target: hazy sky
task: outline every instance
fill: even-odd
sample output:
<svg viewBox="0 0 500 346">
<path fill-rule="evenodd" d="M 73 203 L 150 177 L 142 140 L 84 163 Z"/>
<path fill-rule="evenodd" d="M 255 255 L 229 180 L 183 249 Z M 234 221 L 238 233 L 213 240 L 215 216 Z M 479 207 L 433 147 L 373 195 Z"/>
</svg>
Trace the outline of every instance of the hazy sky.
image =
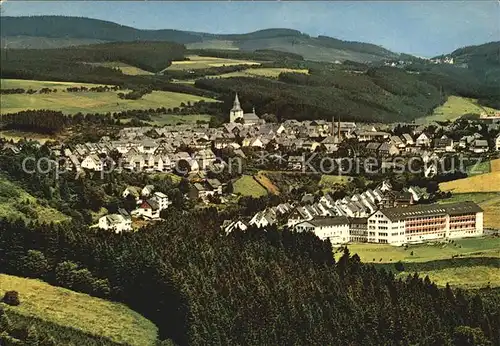
<svg viewBox="0 0 500 346">
<path fill-rule="evenodd" d="M 4 15 L 16 16 L 45 14 L 89 17 L 112 21 L 121 24 L 146 29 L 176 29 L 217 33 L 242 33 L 260 29 L 281 27 L 296 29 L 313 36 L 320 34 L 347 40 L 375 43 L 397 52 L 404 52 L 427 57 L 449 52 L 463 46 L 500 40 L 500 4 L 499 0 L 437 1 L 377 1 L 317 2 L 313 1 L 291 2 L 251 2 L 228 1 L 213 2 L 181 1 L 148 2 L 88 1 L 19 1 L 9 0 L 2 4 Z"/>
</svg>

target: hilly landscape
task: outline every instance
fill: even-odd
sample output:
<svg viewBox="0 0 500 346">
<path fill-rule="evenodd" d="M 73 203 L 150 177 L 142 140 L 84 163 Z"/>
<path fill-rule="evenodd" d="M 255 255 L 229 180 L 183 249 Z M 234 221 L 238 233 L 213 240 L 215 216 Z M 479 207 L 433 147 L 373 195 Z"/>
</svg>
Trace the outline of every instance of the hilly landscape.
<svg viewBox="0 0 500 346">
<path fill-rule="evenodd" d="M 291 29 L 267 29 L 245 34 L 229 34 L 225 35 L 193 32 L 167 29 L 163 30 L 141 30 L 102 20 L 83 18 L 55 16 L 40 16 L 38 17 L 1 17 L 2 39 L 2 47 L 17 48 L 29 48 L 40 49 L 110 42 L 145 41 L 166 41 L 186 44 L 188 48 L 203 49 L 224 49 L 228 48 L 250 51 L 262 49 L 270 49 L 303 55 L 305 59 L 320 61 L 350 60 L 362 62 L 371 61 L 378 61 L 389 58 L 395 58 L 399 55 L 376 45 L 358 42 L 349 42 L 322 36 L 316 38 Z"/>
<path fill-rule="evenodd" d="M 1 75 L 5 85 L 17 85 L 6 81 L 27 79 L 45 82 L 66 82 L 77 87 L 86 83 L 113 85 L 133 93 L 131 97 L 141 98 L 152 91 L 170 92 L 174 100 L 190 100 L 215 99 L 223 102 L 211 104 L 209 111 L 205 106 L 189 110 L 201 114 L 209 114 L 220 122 L 224 121 L 235 92 L 240 93 L 244 108 L 255 106 L 259 114 L 272 113 L 280 120 L 291 119 L 329 119 L 333 116 L 344 120 L 371 122 L 411 121 L 431 115 L 452 96 L 468 98 L 485 107 L 499 108 L 500 93 L 499 88 L 500 64 L 498 58 L 499 42 L 463 48 L 450 53 L 461 64 L 433 64 L 428 60 L 405 54 L 400 55 L 376 45 L 358 42 L 348 42 L 325 36 L 313 37 L 292 29 L 267 29 L 245 34 L 227 34 L 221 35 L 174 30 L 141 30 L 97 19 L 55 16 L 1 17 L 3 48 L 1 58 Z M 78 109 L 64 101 L 63 93 L 40 96 L 36 91 L 32 95 L 3 95 L 5 108 L 2 113 L 32 109 L 47 109 L 66 113 L 70 109 Z M 85 91 L 78 95 L 90 101 L 93 109 L 106 111 L 116 103 L 118 110 L 134 110 L 134 103 L 122 104 L 116 91 L 97 95 Z M 156 98 L 155 107 L 174 108 L 182 104 Z M 396 67 L 385 66 L 387 62 L 403 60 L 403 64 Z M 462 116 L 451 111 L 453 117 Z"/>
</svg>

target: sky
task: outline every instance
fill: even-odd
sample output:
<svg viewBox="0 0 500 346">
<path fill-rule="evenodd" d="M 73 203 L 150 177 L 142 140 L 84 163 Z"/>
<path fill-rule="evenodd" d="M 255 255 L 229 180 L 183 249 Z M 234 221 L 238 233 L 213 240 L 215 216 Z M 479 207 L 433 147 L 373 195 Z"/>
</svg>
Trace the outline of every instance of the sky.
<svg viewBox="0 0 500 346">
<path fill-rule="evenodd" d="M 430 57 L 451 52 L 460 47 L 494 41 L 500 41 L 500 0 L 434 1 L 243 1 L 37 1 L 26 1 L 8 0 L 2 2 L 2 16 L 51 15 L 61 15 L 86 17 L 106 20 L 142 29 L 174 29 L 215 33 L 244 33 L 267 28 L 292 28 L 312 36 L 325 35 L 345 40 L 375 43 L 396 52 L 402 52 L 424 57 Z"/>
</svg>

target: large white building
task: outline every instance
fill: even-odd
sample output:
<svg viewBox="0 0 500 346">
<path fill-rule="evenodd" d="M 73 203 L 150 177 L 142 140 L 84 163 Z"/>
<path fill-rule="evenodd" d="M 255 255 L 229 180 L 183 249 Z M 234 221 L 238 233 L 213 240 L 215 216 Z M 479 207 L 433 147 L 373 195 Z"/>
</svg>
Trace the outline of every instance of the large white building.
<svg viewBox="0 0 500 346">
<path fill-rule="evenodd" d="M 329 239 L 332 245 L 344 244 L 350 242 L 363 242 L 387 244 L 398 246 L 406 244 L 440 240 L 479 236 L 483 235 L 483 210 L 476 204 L 472 202 L 463 202 L 450 204 L 417 205 L 406 207 L 400 207 L 380 209 L 367 218 L 327 217 L 315 218 L 295 224 L 294 229 L 299 232 L 306 231 L 312 232 L 322 240 Z"/>
<path fill-rule="evenodd" d="M 368 218 L 368 242 L 381 243 L 385 243 L 393 245 L 401 245 L 411 243 L 420 243 L 428 241 L 478 236 L 483 235 L 483 210 L 475 203 L 469 201 L 458 203 L 448 204 L 418 205 L 407 207 L 401 207 L 382 209 L 376 212 Z"/>
<path fill-rule="evenodd" d="M 295 227 L 295 230 L 300 232 L 304 231 L 308 231 L 313 232 L 322 240 L 329 239 L 332 245 L 339 244 L 343 244 L 348 243 L 350 239 L 349 234 L 349 221 L 347 217 L 341 216 L 342 217 L 324 218 L 318 218 L 298 223 Z"/>
</svg>

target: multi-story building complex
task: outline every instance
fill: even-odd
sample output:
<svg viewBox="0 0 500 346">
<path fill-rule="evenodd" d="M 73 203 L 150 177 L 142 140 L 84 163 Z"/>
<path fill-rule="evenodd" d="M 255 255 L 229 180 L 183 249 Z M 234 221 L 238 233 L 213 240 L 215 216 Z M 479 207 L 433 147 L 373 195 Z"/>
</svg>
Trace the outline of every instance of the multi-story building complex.
<svg viewBox="0 0 500 346">
<path fill-rule="evenodd" d="M 368 242 L 382 243 L 386 243 L 394 245 L 401 245 L 409 243 L 418 243 L 435 240 L 479 236 L 483 234 L 483 210 L 475 203 L 469 201 L 458 203 L 448 204 L 418 205 L 407 207 L 401 207 L 382 209 L 376 212 L 368 218 Z"/>
<path fill-rule="evenodd" d="M 316 234 L 322 240 L 329 239 L 333 245 L 344 244 L 350 242 L 363 242 L 387 244 L 398 246 L 429 241 L 478 236 L 483 235 L 483 210 L 476 204 L 472 202 L 463 202 L 450 204 L 417 205 L 406 207 L 400 207 L 380 209 L 367 218 L 328 217 L 314 218 L 310 220 L 300 222 L 295 225 L 295 231 L 310 231 Z"/>
</svg>

